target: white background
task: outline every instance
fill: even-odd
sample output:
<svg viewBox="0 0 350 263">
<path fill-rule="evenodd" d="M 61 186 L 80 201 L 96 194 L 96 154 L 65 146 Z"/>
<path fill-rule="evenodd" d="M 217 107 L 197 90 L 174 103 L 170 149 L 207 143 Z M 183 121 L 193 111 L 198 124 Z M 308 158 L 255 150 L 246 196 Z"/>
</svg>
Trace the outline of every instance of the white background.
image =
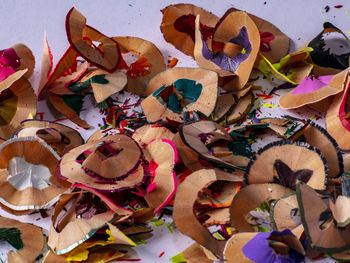
<svg viewBox="0 0 350 263">
<path fill-rule="evenodd" d="M 73 5 L 88 18 L 88 23 L 108 36 L 120 36 L 129 35 L 144 38 L 151 41 L 160 48 L 167 60 L 169 56 L 176 56 L 179 60 L 178 66 L 195 66 L 195 62 L 190 58 L 177 51 L 174 47 L 164 41 L 159 28 L 162 16 L 160 10 L 169 4 L 178 3 L 177 1 L 143 0 L 135 1 L 119 0 L 89 0 L 79 1 L 21 0 L 11 1 L 0 0 L 0 49 L 7 48 L 16 43 L 24 43 L 31 48 L 36 58 L 37 65 L 32 82 L 36 89 L 37 76 L 40 71 L 40 62 L 43 37 L 45 30 L 54 56 L 55 64 L 68 46 L 64 27 L 65 15 Z M 350 1 L 292 0 L 266 0 L 266 5 L 264 0 L 206 1 L 195 0 L 190 2 L 209 10 L 220 17 L 230 6 L 242 9 L 268 20 L 277 26 L 293 40 L 292 49 L 299 47 L 306 43 L 321 31 L 323 22 L 328 21 L 339 27 L 347 34 L 350 30 Z M 169 258 L 187 247 L 192 242 L 178 233 L 170 234 L 163 226 L 155 229 L 155 235 L 146 246 L 142 246 L 137 249 L 140 258 L 145 262 L 168 262 Z M 22 221 L 32 222 L 47 227 L 47 220 L 34 221 L 39 215 L 30 217 L 20 217 Z M 323 9 L 327 4 L 331 10 L 326 14 Z M 334 6 L 340 4 L 345 5 L 340 9 L 335 9 Z M 157 257 L 162 251 L 166 252 L 161 258 Z M 83 133 L 85 137 L 92 132 Z M 0 253 L 0 257 L 4 259 L 4 255 Z M 0 214 L 5 214 L 2 210 Z"/>
</svg>

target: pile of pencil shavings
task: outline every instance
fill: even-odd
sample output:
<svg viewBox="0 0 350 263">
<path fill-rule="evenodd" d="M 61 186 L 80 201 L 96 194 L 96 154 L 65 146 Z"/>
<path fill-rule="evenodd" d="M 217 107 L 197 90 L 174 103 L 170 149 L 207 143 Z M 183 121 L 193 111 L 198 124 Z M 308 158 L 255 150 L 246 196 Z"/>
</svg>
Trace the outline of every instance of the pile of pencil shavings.
<svg viewBox="0 0 350 263">
<path fill-rule="evenodd" d="M 302 49 L 289 53 L 290 39 L 271 23 L 246 12 L 231 7 L 221 18 L 199 7 L 189 4 L 177 4 L 164 7 L 160 28 L 165 40 L 197 62 L 198 68 L 176 67 L 176 57 L 166 63 L 161 51 L 150 41 L 131 36 L 109 37 L 87 24 L 87 19 L 74 7 L 67 13 L 65 25 L 69 47 L 55 66 L 48 42 L 45 37 L 41 66 L 41 78 L 35 92 L 28 79 L 33 72 L 35 61 L 30 49 L 21 43 L 0 51 L 0 194 L 0 205 L 3 210 L 14 215 L 28 215 L 40 211 L 42 215 L 52 217 L 47 241 L 41 228 L 0 216 L 0 239 L 8 242 L 14 248 L 8 254 L 8 262 L 32 262 L 47 248 L 42 262 L 108 262 L 114 260 L 140 260 L 132 256 L 133 247 L 145 243 L 152 233 L 151 218 L 172 217 L 177 230 L 195 241 L 191 246 L 171 258 L 172 262 L 213 262 L 220 259 L 229 262 L 303 262 L 305 257 L 313 259 L 328 256 L 340 261 L 350 261 L 350 154 L 350 130 L 349 69 L 350 41 L 341 30 L 329 23 L 324 23 L 324 29 Z M 85 129 L 97 129 L 85 142 L 77 129 L 56 122 L 44 121 L 37 113 L 37 100 L 45 100 L 56 118 L 64 118 Z M 271 99 L 276 91 L 281 93 L 274 117 L 260 117 L 257 102 L 260 98 Z M 286 109 L 303 112 L 307 106 L 320 112 L 318 123 L 325 121 L 325 128 L 309 119 L 280 115 Z M 94 128 L 82 115 L 87 99 L 102 117 L 105 124 Z M 280 83 L 272 92 L 255 84 L 257 74 L 267 81 Z M 138 98 L 132 105 L 115 97 L 122 93 Z"/>
</svg>

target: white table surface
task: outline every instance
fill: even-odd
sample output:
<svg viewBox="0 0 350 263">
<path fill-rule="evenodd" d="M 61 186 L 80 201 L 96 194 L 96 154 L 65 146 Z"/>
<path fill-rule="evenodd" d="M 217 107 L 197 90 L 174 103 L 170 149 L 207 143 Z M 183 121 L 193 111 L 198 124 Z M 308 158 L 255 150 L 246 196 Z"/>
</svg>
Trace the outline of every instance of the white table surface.
<svg viewBox="0 0 350 263">
<path fill-rule="evenodd" d="M 56 63 L 68 46 L 64 27 L 65 15 L 73 5 L 86 16 L 89 24 L 109 36 L 124 36 L 129 35 L 144 38 L 153 42 L 163 53 L 166 60 L 170 56 L 176 56 L 179 60 L 178 66 L 196 66 L 195 62 L 189 57 L 176 50 L 173 46 L 165 42 L 159 28 L 162 16 L 160 10 L 169 4 L 180 3 L 179 1 L 143 0 L 86 0 L 76 1 L 42 0 L 0 0 L 0 49 L 7 48 L 16 43 L 24 43 L 31 48 L 36 58 L 36 66 L 35 73 L 31 80 L 35 89 L 38 82 L 43 36 L 46 31 L 54 58 L 54 63 Z M 340 0 L 286 0 L 282 1 L 278 0 L 209 0 L 205 1 L 195 0 L 192 3 L 202 7 L 220 16 L 230 7 L 234 7 L 244 10 L 268 20 L 277 26 L 293 40 L 292 51 L 309 41 L 321 31 L 323 22 L 328 21 L 340 28 L 346 33 L 350 34 L 350 1 Z M 164 226 L 155 228 L 154 237 L 148 240 L 148 244 L 137 248 L 138 257 L 144 262 L 169 262 L 169 258 L 186 248 L 193 241 L 176 232 L 171 235 Z M 47 229 L 49 218 L 36 220 L 40 215 L 15 217 L 0 210 L 0 214 L 26 222 L 32 222 Z M 101 121 L 90 111 L 82 113 L 86 118 L 95 125 Z M 86 139 L 94 130 L 86 131 L 78 129 Z M 39 111 L 47 111 L 44 103 L 39 103 Z M 5 259 L 5 253 L 3 246 L 0 250 L 0 258 Z M 279 115 L 292 112 L 282 112 L 278 109 L 271 109 Z M 323 8 L 328 4 L 330 11 L 326 13 Z M 339 10 L 333 7 L 340 4 L 344 5 Z M 47 113 L 45 119 L 53 118 Z M 164 251 L 164 256 L 159 258 L 159 254 Z M 70 122 L 66 121 L 65 123 L 75 127 Z"/>
</svg>

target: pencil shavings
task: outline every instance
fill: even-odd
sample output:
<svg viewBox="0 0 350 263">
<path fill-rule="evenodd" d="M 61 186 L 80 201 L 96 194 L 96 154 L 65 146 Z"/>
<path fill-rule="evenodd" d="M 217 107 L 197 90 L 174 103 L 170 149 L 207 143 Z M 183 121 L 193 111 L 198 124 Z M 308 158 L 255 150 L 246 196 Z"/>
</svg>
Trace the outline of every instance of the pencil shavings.
<svg viewBox="0 0 350 263">
<path fill-rule="evenodd" d="M 211 51 L 205 42 L 199 28 L 200 24 L 200 16 L 198 15 L 196 19 L 196 27 L 194 56 L 197 64 L 201 67 L 216 71 L 221 78 L 226 78 L 225 83 L 223 87 L 228 90 L 239 90 L 243 88 L 248 81 L 252 69 L 259 50 L 260 42 L 260 37 L 259 32 L 255 24 L 245 12 L 237 11 L 229 9 L 216 25 L 213 35 L 213 39 L 218 47 L 218 42 L 222 48 L 214 50 L 214 43 Z"/>
<path fill-rule="evenodd" d="M 239 192 L 243 182 L 238 181 L 234 182 L 220 181 L 216 181 L 206 188 L 202 190 L 199 194 L 194 207 L 194 211 L 197 218 L 203 226 L 208 227 L 209 230 L 213 229 L 214 232 L 211 232 L 217 240 L 220 234 L 223 238 L 218 240 L 227 239 L 231 235 L 231 231 L 227 230 L 230 225 L 230 213 L 229 209 L 232 204 L 233 199 L 235 195 Z M 219 228 L 216 232 L 214 229 L 219 227 Z"/>
<path fill-rule="evenodd" d="M 47 92 L 51 85 L 57 80 L 61 77 L 68 75 L 68 74 L 76 71 L 78 53 L 71 47 L 68 48 L 60 59 L 53 70 L 53 58 L 50 47 L 49 48 L 47 40 L 45 37 L 44 41 L 44 45 L 42 57 L 42 63 L 44 63 L 41 73 L 41 75 L 38 92 L 38 96 L 40 100 L 44 99 Z"/>
<path fill-rule="evenodd" d="M 56 255 L 60 255 L 57 260 L 63 258 L 69 262 L 79 262 L 87 260 L 91 260 L 96 257 L 95 253 L 102 253 L 109 252 L 110 258 L 106 257 L 107 262 L 117 256 L 119 251 L 119 257 L 125 256 L 125 251 L 115 245 L 119 245 L 136 246 L 136 243 L 126 235 L 136 235 L 145 233 L 145 229 L 131 229 L 133 225 L 142 221 L 138 218 L 141 216 L 140 212 L 135 212 L 131 219 L 131 214 L 125 215 L 118 214 L 121 211 L 113 211 L 109 209 L 109 204 L 89 190 L 87 191 L 76 188 L 72 193 L 62 195 L 55 208 L 49 235 L 48 245 Z M 46 258 L 52 258 L 55 256 L 49 253 Z M 48 259 L 43 262 L 50 262 Z M 150 231 L 147 228 L 146 233 Z"/>
<path fill-rule="evenodd" d="M 344 160 L 338 145 L 334 138 L 322 127 L 312 122 L 310 122 L 304 127 L 299 131 L 298 131 L 289 138 L 292 140 L 299 140 L 306 141 L 310 145 L 320 150 L 327 162 L 327 165 L 329 169 L 328 172 L 327 177 L 332 178 L 338 177 L 342 175 L 344 171 Z"/>
<path fill-rule="evenodd" d="M 90 239 L 86 241 L 81 245 L 77 248 L 70 252 L 66 256 L 66 260 L 69 262 L 83 262 L 87 260 L 93 261 L 96 256 L 96 252 L 98 252 L 105 256 L 103 252 L 107 250 L 111 255 L 111 257 L 107 257 L 106 261 L 110 261 L 119 257 L 122 257 L 126 254 L 121 252 L 117 253 L 113 246 L 119 245 L 123 245 L 136 246 L 136 244 L 113 224 L 107 222 L 107 226 L 100 230 L 97 234 L 101 236 L 99 239 L 95 240 Z"/>
<path fill-rule="evenodd" d="M 31 51 L 26 45 L 22 44 L 16 44 L 12 46 L 12 48 L 17 56 L 18 56 L 19 64 L 17 68 L 16 67 L 16 71 L 23 70 L 27 69 L 27 71 L 24 75 L 25 78 L 29 79 L 32 75 L 34 71 L 35 65 L 35 60 L 34 56 Z M 4 59 L 3 55 L 1 59 Z"/>
<path fill-rule="evenodd" d="M 10 250 L 7 254 L 7 260 L 9 263 L 26 262 L 34 262 L 40 254 L 44 248 L 45 244 L 45 239 L 41 228 L 30 224 L 20 222 L 16 220 L 3 217 L 0 217 L 0 239 L 5 240 L 11 244 L 16 250 Z"/>
<path fill-rule="evenodd" d="M 44 91 L 44 87 L 48 79 L 53 67 L 53 57 L 52 52 L 49 45 L 47 37 L 45 32 L 43 42 L 43 46 L 41 58 L 41 64 L 40 77 L 37 92 L 39 101 L 40 100 L 42 100 L 45 94 Z"/>
<path fill-rule="evenodd" d="M 127 84 L 127 76 L 123 72 L 117 71 L 110 73 L 102 70 L 96 69 L 86 75 L 81 79 L 80 84 L 81 86 L 85 85 L 88 86 L 90 85 L 97 103 L 100 103 L 116 93 L 117 93 L 124 89 Z"/>
<path fill-rule="evenodd" d="M 253 224 L 247 220 L 251 211 L 255 209 L 264 204 L 269 206 L 272 201 L 283 197 L 287 195 L 292 193 L 292 190 L 283 186 L 276 184 L 267 184 L 262 183 L 260 184 L 254 184 L 244 187 L 237 193 L 233 199 L 232 204 L 230 208 L 230 214 L 231 226 L 238 230 L 240 232 L 255 232 Z"/>
<path fill-rule="evenodd" d="M 84 191 L 80 192 L 73 192 L 70 196 L 64 197 L 59 204 L 68 207 L 68 212 L 64 209 L 59 212 L 59 216 L 57 220 L 57 227 L 50 229 L 49 242 L 55 242 L 58 236 L 61 243 L 73 242 L 78 239 L 82 238 L 79 242 L 75 243 L 68 248 L 60 251 L 49 251 L 42 262 L 102 262 L 109 262 L 119 258 L 128 256 L 129 248 L 138 245 L 132 239 L 141 237 L 140 235 L 153 231 L 148 228 L 143 228 L 138 220 L 136 214 L 133 219 L 126 216 L 120 217 L 106 211 L 105 204 L 94 195 Z M 68 230 L 75 231 L 75 236 L 67 239 L 64 235 Z M 113 218 L 106 217 L 106 213 L 110 214 Z M 87 235 L 83 236 L 86 231 L 89 231 Z M 72 207 L 69 205 L 73 201 Z M 67 225 L 68 219 L 70 221 Z"/>
<path fill-rule="evenodd" d="M 250 111 L 254 103 L 254 95 L 252 92 L 248 92 L 248 93 L 241 97 L 231 111 L 224 117 L 224 121 L 229 124 L 232 124 L 246 117 L 247 115 Z"/>
<path fill-rule="evenodd" d="M 148 122 L 155 122 L 161 120 L 169 120 L 181 123 L 183 120 L 182 113 L 186 111 L 196 111 L 200 112 L 206 116 L 209 116 L 214 110 L 218 94 L 218 78 L 216 72 L 198 68 L 172 68 L 174 69 L 169 69 L 157 75 L 150 81 L 146 92 L 150 95 L 142 101 L 141 105 Z"/>
<path fill-rule="evenodd" d="M 0 51 L 1 57 L 0 66 L 1 64 L 0 73 L 1 73 L 0 77 L 0 81 L 5 80 L 7 77 L 16 72 L 20 65 L 20 58 L 17 54 L 14 48 L 7 48 L 9 49 L 2 50 Z"/>
<path fill-rule="evenodd" d="M 340 262 L 343 261 L 345 262 L 349 260 L 350 258 L 350 252 L 349 250 L 345 250 L 345 251 L 337 253 L 332 253 L 327 255 L 331 257 L 331 258 Z"/>
<path fill-rule="evenodd" d="M 145 199 L 149 209 L 153 209 L 157 215 L 173 198 L 177 188 L 178 182 L 174 167 L 178 160 L 178 155 L 177 150 L 174 144 L 171 140 L 166 138 L 166 136 L 173 137 L 172 133 L 164 127 L 159 126 L 145 125 L 139 129 L 138 133 L 134 132 L 134 139 L 136 139 L 143 152 L 145 160 L 143 164 L 145 171 L 143 181 L 129 187 L 130 193 L 125 193 L 128 195 L 135 194 Z M 108 194 L 104 191 L 93 189 L 80 183 L 78 186 L 93 192 L 101 197 L 106 203 L 111 202 L 110 208 L 116 211 L 113 200 L 114 199 L 120 199 L 124 192 L 128 190 L 127 188 L 122 189 L 115 195 L 112 193 Z M 90 138 L 89 142 L 97 142 L 100 140 L 96 138 L 92 140 Z M 146 190 L 142 190 L 144 186 Z M 122 207 L 118 207 L 119 211 Z M 140 210 L 140 206 L 136 209 Z M 123 137 L 126 135 L 119 135 Z"/>
<path fill-rule="evenodd" d="M 232 182 L 238 182 L 242 179 L 233 175 L 216 170 L 210 169 L 203 169 L 195 172 L 188 176 L 182 184 L 180 184 L 175 198 L 173 217 L 176 225 L 180 232 L 194 239 L 195 241 L 209 250 L 217 257 L 222 258 L 222 255 L 225 243 L 224 241 L 220 241 L 215 239 L 204 226 L 202 226 L 194 214 L 193 207 L 200 191 L 209 186 L 218 180 Z"/>
<path fill-rule="evenodd" d="M 125 62 L 129 65 L 126 66 L 127 81 L 127 85 L 126 90 L 130 92 L 141 96 L 145 96 L 148 82 L 155 76 L 166 69 L 164 58 L 160 50 L 151 42 L 144 39 L 130 36 L 123 37 L 113 37 L 112 39 L 116 41 L 120 48 L 122 54 L 125 58 Z M 128 60 L 128 55 L 132 55 L 132 58 Z"/>
<path fill-rule="evenodd" d="M 97 197 L 87 192 L 74 192 L 67 194 L 63 194 L 60 198 L 55 208 L 54 214 L 52 219 L 48 241 L 48 245 L 57 255 L 66 254 L 76 248 L 83 242 L 89 239 L 101 228 L 105 226 L 114 219 L 114 213 L 108 209 L 108 207 Z"/>
<path fill-rule="evenodd" d="M 175 256 L 171 258 L 172 262 L 173 263 L 177 263 L 185 261 L 189 263 L 194 263 L 198 262 L 207 263 L 213 263 L 214 261 L 208 258 L 204 251 L 203 247 L 202 247 L 196 243 L 194 243 L 187 248 L 183 251 Z"/>
<path fill-rule="evenodd" d="M 43 121 L 33 120 L 27 120 L 22 122 L 20 127 L 15 136 L 19 138 L 27 137 L 31 137 L 36 136 L 43 140 L 53 148 L 57 152 L 59 156 L 62 156 L 70 150 L 84 143 L 84 141 L 80 134 L 75 130 L 65 125 L 56 123 Z"/>
<path fill-rule="evenodd" d="M 280 98 L 279 102 L 280 106 L 285 109 L 293 109 L 301 107 L 307 105 L 315 103 L 320 102 L 330 96 L 333 96 L 343 91 L 344 87 L 348 84 L 348 78 L 349 74 L 348 69 L 333 76 L 315 76 L 307 77 L 295 88 Z"/>
<path fill-rule="evenodd" d="M 294 236 L 292 232 L 288 230 L 285 230 L 281 232 L 276 231 L 261 233 L 248 233 L 250 232 L 234 234 L 227 242 L 224 253 L 226 259 L 228 263 L 259 262 L 298 262 L 296 258 L 294 258 L 288 253 L 292 250 L 298 253 L 300 261 L 304 258 L 305 252 L 301 242 Z"/>
<path fill-rule="evenodd" d="M 185 166 L 193 172 L 204 168 L 212 168 L 212 165 L 207 161 L 203 159 L 201 159 L 199 154 L 184 143 L 179 133 L 178 133 L 174 136 L 173 141 L 176 146 L 179 153 L 179 158 L 180 156 L 181 160 L 185 165 Z"/>
<path fill-rule="evenodd" d="M 20 211 L 28 211 L 49 208 L 58 200 L 60 194 L 68 190 L 70 184 L 56 177 L 55 173 L 57 165 L 60 159 L 57 153 L 47 144 L 42 140 L 36 137 L 27 137 L 23 138 L 13 138 L 0 145 L 1 184 L 0 202 L 11 210 Z"/>
<path fill-rule="evenodd" d="M 148 187 L 147 192 L 145 196 L 146 201 L 151 208 L 155 208 L 155 213 L 157 213 L 172 200 L 175 195 L 178 185 L 178 181 L 176 175 L 174 171 L 174 166 L 178 161 L 178 155 L 177 150 L 173 142 L 167 139 L 157 139 L 152 142 L 146 146 L 146 151 L 151 155 L 150 167 L 149 167 L 151 175 L 153 178 Z"/>
<path fill-rule="evenodd" d="M 36 96 L 29 81 L 23 76 L 28 70 L 21 70 L 14 73 L 8 77 L 4 80 L 0 82 L 0 137 L 7 139 L 10 138 L 22 121 L 26 119 L 31 115 L 36 115 L 36 103 L 37 101 Z"/>
<path fill-rule="evenodd" d="M 1 57 L 0 62 L 0 82 L 8 78 L 8 77 L 16 72 L 23 72 L 25 69 L 24 76 L 27 80 L 30 78 L 34 70 L 35 64 L 35 59 L 31 51 L 26 45 L 22 44 L 16 44 L 10 48 L 2 50 L 0 52 Z"/>
<path fill-rule="evenodd" d="M 326 124 L 326 128 L 330 135 L 335 139 L 339 146 L 343 150 L 349 150 L 350 148 L 349 140 L 350 138 L 350 127 L 348 119 L 348 109 L 347 105 L 349 100 L 348 97 L 350 86 L 349 83 L 345 88 L 343 93 L 339 93 L 339 94 L 335 96 L 327 112 L 325 120 Z"/>
<path fill-rule="evenodd" d="M 329 253 L 337 253 L 342 252 L 348 249 L 350 244 L 349 237 L 350 225 L 348 224 L 343 227 L 337 226 L 336 221 L 333 221 L 334 213 L 337 219 L 339 220 L 338 214 L 335 209 L 335 205 L 330 208 L 330 202 L 334 202 L 331 200 L 325 200 L 312 188 L 300 182 L 297 187 L 297 196 L 301 217 L 305 232 L 309 239 L 312 247 L 318 248 L 317 250 Z M 342 208 L 338 207 L 338 208 L 348 210 L 349 206 L 345 206 Z"/>
<path fill-rule="evenodd" d="M 199 195 L 197 201 L 196 201 L 199 206 L 196 210 L 201 209 L 206 209 L 229 208 L 235 195 L 239 192 L 242 185 L 242 182 L 225 182 L 219 181 L 214 183 L 209 187 L 203 193 Z"/>
<path fill-rule="evenodd" d="M 198 14 L 201 16 L 200 30 L 204 40 L 209 44 L 214 30 L 214 28 L 219 19 L 217 16 L 211 13 L 204 9 L 191 4 L 177 4 L 173 5 L 170 5 L 161 10 L 163 16 L 160 28 L 165 40 L 170 43 L 176 48 L 186 54 L 193 57 L 194 56 L 193 52 L 195 44 L 195 19 Z"/>
<path fill-rule="evenodd" d="M 67 95 L 82 94 L 89 85 L 91 81 L 88 81 L 88 83 L 81 84 L 80 82 L 82 78 L 88 71 L 90 64 L 86 62 L 80 63 L 78 61 L 77 57 L 69 63 L 73 63 L 69 66 L 71 67 L 65 69 L 66 71 L 62 73 L 62 75 L 57 78 L 50 86 L 49 92 L 54 94 L 61 95 Z M 96 79 L 101 80 L 97 76 Z"/>
<path fill-rule="evenodd" d="M 145 176 L 142 151 L 135 141 L 125 135 L 106 136 L 96 141 L 89 142 L 72 150 L 64 155 L 60 163 L 60 173 L 62 177 L 66 178 L 69 182 L 82 184 L 96 189 L 103 190 L 116 191 L 133 187 L 142 183 Z M 114 169 L 118 166 L 118 170 Z"/>
<path fill-rule="evenodd" d="M 160 34 L 169 45 L 156 47 L 160 39 L 149 36 L 145 39 L 131 35 L 118 35 L 123 31 L 105 34 L 88 25 L 86 17 L 73 6 L 65 16 L 66 48 L 56 63 L 45 32 L 43 41 L 40 72 L 36 72 L 33 87 L 29 81 L 35 69 L 35 59 L 30 49 L 21 43 L 0 51 L 0 209 L 14 217 L 25 215 L 24 220 L 48 227 L 48 239 L 38 227 L 0 217 L 0 242 L 7 242 L 7 262 L 85 262 L 152 261 L 151 256 L 177 263 L 205 263 L 223 261 L 230 263 L 301 262 L 327 257 L 339 261 L 350 261 L 350 155 L 344 151 L 350 150 L 349 67 L 350 41 L 345 33 L 329 22 L 324 23 L 322 32 L 295 51 L 289 51 L 292 41 L 276 26 L 264 19 L 236 8 L 230 8 L 218 16 L 196 5 L 179 3 L 168 5 L 161 10 Z M 177 239 L 191 238 L 195 243 L 171 256 L 165 247 L 147 254 L 154 246 L 154 241 L 165 228 Z M 187 60 L 172 51 L 172 46 L 191 59 Z M 146 258 L 135 258 L 136 251 Z"/>
<path fill-rule="evenodd" d="M 305 121 L 286 117 L 284 118 L 262 118 L 257 120 L 257 123 L 265 124 L 269 124 L 267 128 L 274 132 L 278 136 L 284 139 L 291 139 L 297 134 L 302 134 L 303 129 L 310 123 L 305 123 Z"/>
<path fill-rule="evenodd" d="M 325 189 L 325 180 L 328 173 L 328 167 L 324 157 L 318 149 L 304 143 L 291 143 L 287 141 L 283 141 L 279 142 L 273 143 L 267 145 L 258 152 L 254 159 L 251 160 L 245 175 L 246 181 L 249 184 L 277 183 L 294 190 L 298 179 L 306 183 L 314 189 L 323 190 Z"/>
<path fill-rule="evenodd" d="M 329 71 L 329 67 L 331 69 L 343 70 L 349 67 L 350 43 L 349 38 L 338 28 L 329 22 L 325 22 L 323 25 L 323 30 L 307 45 L 313 49 L 313 50 L 310 54 L 313 62 L 319 67 Z"/>
<path fill-rule="evenodd" d="M 237 100 L 234 94 L 232 93 L 228 93 L 218 96 L 217 102 L 214 110 L 212 114 L 212 118 L 214 121 L 218 121 L 222 119 L 228 112 L 232 110 L 235 105 L 237 104 Z"/>
<path fill-rule="evenodd" d="M 87 72 L 89 65 L 87 62 L 78 65 L 77 56 L 70 57 L 70 52 L 67 52 L 61 60 L 62 64 L 58 63 L 53 73 L 57 72 L 57 79 L 51 81 L 53 77 L 50 78 L 46 84 L 46 93 L 49 106 L 75 123 L 80 126 L 86 129 L 91 127 L 86 121 L 80 118 L 80 111 L 81 113 L 85 95 L 85 87 L 81 88 L 78 84 L 78 80 L 82 78 L 85 73 Z M 66 58 L 65 56 L 69 56 Z"/>
<path fill-rule="evenodd" d="M 299 209 L 296 195 L 294 193 L 283 197 L 273 202 L 271 206 L 271 215 L 275 229 L 279 231 L 283 231 L 284 230 L 289 229 L 293 230 L 301 225 L 301 221 Z"/>
<path fill-rule="evenodd" d="M 269 77 L 274 76 L 278 79 L 295 85 L 299 84 L 302 80 L 310 74 L 313 68 L 313 63 L 309 62 L 310 52 L 313 50 L 310 48 L 305 48 L 300 50 L 299 50 L 287 55 L 280 59 L 280 61 L 275 63 L 271 63 L 268 59 L 261 54 L 260 55 L 262 58 L 259 63 L 258 68 L 265 76 Z"/>
<path fill-rule="evenodd" d="M 90 187 L 79 183 L 76 183 L 73 185 L 75 189 L 78 189 L 86 191 L 96 196 L 102 200 L 102 201 L 111 211 L 120 216 L 129 216 L 133 214 L 135 212 L 128 208 L 122 206 L 120 200 L 121 199 L 118 193 L 107 191 L 101 191 Z M 140 211 L 142 210 L 141 208 Z"/>
<path fill-rule="evenodd" d="M 350 216 L 349 212 L 350 208 L 350 198 L 346 196 L 340 195 L 340 197 L 339 195 L 335 201 L 336 202 L 330 201 L 329 206 L 335 221 L 336 221 L 338 227 L 346 227 L 349 223 L 350 225 Z"/>
<path fill-rule="evenodd" d="M 90 26 L 86 25 L 86 19 L 78 10 L 73 7 L 68 13 L 66 17 L 66 31 L 68 40 L 74 50 L 80 55 L 92 64 L 100 68 L 109 72 L 115 71 L 118 66 L 119 61 L 121 56 L 118 44 L 113 39 L 109 38 Z M 97 47 L 93 45 L 93 41 L 101 43 Z"/>
<path fill-rule="evenodd" d="M 64 96 L 58 95 L 50 92 L 49 94 L 48 92 L 48 100 L 55 110 L 61 113 L 70 120 L 74 123 L 86 129 L 92 128 L 91 127 L 85 120 L 84 120 L 79 117 L 80 113 L 82 109 L 83 101 L 83 96 L 79 95 L 74 95 L 72 94 Z"/>
<path fill-rule="evenodd" d="M 143 126 L 139 128 L 133 133 L 132 138 L 142 147 L 146 146 L 152 142 L 153 141 L 159 139 L 166 139 L 171 140 L 174 138 L 174 134 L 170 130 L 163 126 L 155 124 L 156 125 L 149 124 Z"/>
<path fill-rule="evenodd" d="M 122 251 L 118 250 L 118 247 L 115 247 L 111 245 L 107 245 L 107 246 L 98 247 L 98 248 L 93 247 L 91 250 L 92 251 L 88 250 L 82 252 L 72 259 L 76 259 L 74 260 L 70 260 L 70 258 L 66 257 L 63 255 L 58 255 L 51 251 L 48 252 L 43 259 L 43 263 L 48 263 L 53 262 L 57 263 L 76 262 L 95 262 L 99 260 L 99 261 L 104 263 L 114 261 L 120 259 L 122 259 L 126 254 Z"/>
<path fill-rule="evenodd" d="M 179 134 L 184 144 L 188 146 L 200 156 L 208 161 L 216 164 L 225 166 L 232 169 L 239 169 L 243 166 L 247 166 L 247 161 L 239 156 L 233 154 L 231 150 L 229 145 L 232 141 L 232 139 L 222 126 L 214 122 L 208 121 L 200 121 L 182 125 L 179 129 Z"/>
</svg>

